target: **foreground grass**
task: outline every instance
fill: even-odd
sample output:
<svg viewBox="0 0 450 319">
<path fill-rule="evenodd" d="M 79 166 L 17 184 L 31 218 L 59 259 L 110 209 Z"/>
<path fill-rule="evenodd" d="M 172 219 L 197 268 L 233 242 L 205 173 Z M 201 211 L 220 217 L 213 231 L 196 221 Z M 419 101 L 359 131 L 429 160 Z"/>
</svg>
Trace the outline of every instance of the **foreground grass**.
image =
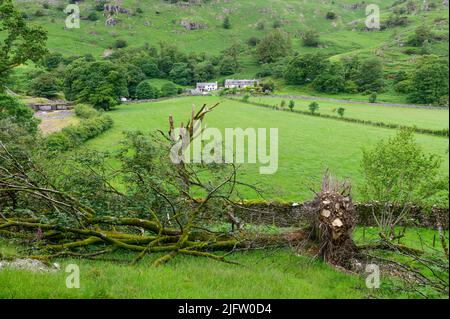
<svg viewBox="0 0 450 319">
<path fill-rule="evenodd" d="M 106 261 L 71 260 L 67 259 L 60 261 L 62 270 L 55 273 L 35 273 L 24 271 L 5 269 L 0 271 L 0 298 L 152 298 L 240 298 L 244 299 L 255 298 L 285 298 L 289 299 L 332 298 L 346 299 L 351 298 L 365 298 L 372 294 L 382 298 L 406 297 L 401 295 L 394 295 L 388 288 L 389 282 L 379 290 L 373 291 L 366 288 L 364 278 L 356 275 L 340 272 L 323 263 L 306 257 L 298 256 L 286 248 L 285 250 L 236 253 L 228 258 L 233 261 L 240 262 L 240 266 L 221 263 L 196 257 L 180 256 L 163 266 L 156 268 L 149 263 L 158 256 L 146 258 L 137 266 Z M 64 270 L 68 264 L 79 264 L 81 285 L 80 289 L 68 289 L 65 284 L 67 275 Z M 0 252 L 6 243 L 0 241 Z M 119 255 L 123 258 L 134 256 Z"/>
<path fill-rule="evenodd" d="M 61 265 L 61 271 L 54 273 L 35 273 L 8 269 L 0 270 L 0 298 L 221 298 L 285 298 L 289 299 L 336 298 L 342 299 L 375 297 L 380 298 L 404 298 L 413 297 L 405 292 L 400 293 L 392 289 L 394 281 L 382 275 L 381 290 L 372 290 L 365 288 L 365 277 L 339 271 L 317 260 L 298 255 L 291 249 L 281 249 L 235 253 L 227 258 L 241 265 L 232 265 L 189 256 L 179 256 L 165 265 L 156 268 L 150 265 L 159 255 L 149 256 L 143 259 L 140 264 L 134 266 L 119 261 L 132 260 L 135 255 L 127 253 L 116 253 L 112 256 L 116 261 L 85 260 L 71 259 L 57 260 Z M 413 228 L 407 231 L 404 243 L 412 247 L 419 248 L 432 243 L 434 230 Z M 68 289 L 65 284 L 67 275 L 64 270 L 68 264 L 76 264 L 80 267 L 81 289 Z M 360 226 L 355 232 L 355 241 L 360 244 L 369 242 L 377 237 L 376 228 L 367 228 L 365 239 L 362 235 L 363 230 Z M 20 247 L 0 239 L 0 253 L 6 256 L 21 253 Z"/>
<path fill-rule="evenodd" d="M 189 118 L 193 104 L 198 106 L 206 103 L 210 105 L 221 101 L 220 106 L 206 117 L 206 126 L 220 128 L 278 128 L 279 142 L 279 169 L 274 175 L 259 175 L 259 165 L 251 164 L 242 165 L 239 176 L 241 180 L 262 187 L 266 192 L 267 199 L 278 199 L 299 201 L 311 198 L 310 187 L 317 189 L 324 171 L 328 168 L 340 178 L 350 177 L 356 199 L 360 197 L 358 186 L 362 185 L 363 177 L 360 168 L 363 147 L 372 147 L 379 140 L 396 134 L 395 130 L 350 123 L 276 111 L 234 101 L 222 100 L 217 97 L 189 97 L 150 103 L 123 105 L 109 113 L 113 118 L 115 123 L 113 128 L 101 136 L 87 143 L 87 147 L 103 151 L 117 151 L 124 131 L 140 130 L 148 132 L 158 129 L 167 130 L 169 114 L 173 114 L 177 124 Z M 416 138 L 426 151 L 435 153 L 443 158 L 442 174 L 448 175 L 448 139 L 444 138 L 417 134 Z M 247 199 L 254 199 L 258 194 L 243 188 L 242 195 Z"/>
</svg>

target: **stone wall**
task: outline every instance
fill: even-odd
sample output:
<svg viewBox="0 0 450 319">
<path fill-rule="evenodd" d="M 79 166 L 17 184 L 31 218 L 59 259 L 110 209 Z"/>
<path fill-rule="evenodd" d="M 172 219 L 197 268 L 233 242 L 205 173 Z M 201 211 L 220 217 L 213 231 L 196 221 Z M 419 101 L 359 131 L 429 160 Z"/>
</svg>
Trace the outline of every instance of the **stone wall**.
<svg viewBox="0 0 450 319">
<path fill-rule="evenodd" d="M 305 219 L 306 215 L 305 203 L 300 204 L 294 203 L 268 202 L 245 202 L 235 209 L 235 215 L 246 223 L 261 225 L 274 225 L 280 227 L 287 227 L 299 225 Z M 421 227 L 436 228 L 437 221 L 437 217 L 440 216 L 444 228 L 449 229 L 449 208 L 438 208 L 432 211 L 431 209 L 427 210 L 417 206 L 411 206 L 411 211 L 407 223 L 411 225 L 416 225 Z M 355 203 L 357 213 L 358 225 L 374 226 L 375 222 L 372 211 L 378 209 L 376 204 L 371 204 Z"/>
</svg>

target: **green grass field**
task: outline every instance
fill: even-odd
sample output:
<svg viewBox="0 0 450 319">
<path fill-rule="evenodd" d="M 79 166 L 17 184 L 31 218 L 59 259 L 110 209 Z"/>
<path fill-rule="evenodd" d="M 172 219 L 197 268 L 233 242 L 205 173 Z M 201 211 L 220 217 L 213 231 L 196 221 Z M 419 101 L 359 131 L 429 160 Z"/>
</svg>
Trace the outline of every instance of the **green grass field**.
<svg viewBox="0 0 450 319">
<path fill-rule="evenodd" d="M 449 129 L 449 109 L 427 109 L 385 106 L 361 103 L 361 104 L 334 102 L 322 101 L 318 101 L 320 106 L 319 113 L 338 116 L 336 109 L 341 108 L 345 108 L 345 112 L 344 117 L 348 118 L 368 120 L 376 122 L 383 122 L 389 124 L 398 124 L 408 126 L 429 129 Z M 281 101 L 286 101 L 286 108 L 290 100 L 286 98 L 258 97 L 253 97 L 248 100 L 251 102 L 261 103 L 280 107 Z M 308 107 L 312 100 L 293 99 L 296 103 L 295 110 L 309 111 Z"/>
<path fill-rule="evenodd" d="M 221 106 L 207 116 L 206 123 L 208 127 L 227 128 L 279 128 L 279 169 L 275 175 L 259 175 L 259 166 L 252 164 L 244 164 L 240 172 L 240 180 L 265 188 L 267 199 L 277 199 L 303 201 L 312 197 L 311 187 L 317 189 L 324 171 L 329 168 L 331 172 L 341 178 L 348 177 L 352 181 L 355 198 L 360 198 L 359 187 L 363 182 L 360 166 L 363 147 L 373 146 L 378 140 L 396 134 L 395 130 L 374 127 L 306 116 L 287 112 L 280 112 L 234 101 L 222 100 L 217 97 L 188 97 L 150 103 L 123 105 L 109 113 L 113 118 L 115 123 L 112 129 L 99 137 L 87 143 L 88 147 L 103 151 L 114 151 L 118 149 L 123 131 L 141 130 L 149 132 L 158 129 L 166 130 L 168 126 L 168 115 L 173 114 L 177 123 L 184 122 L 189 118 L 193 103 L 198 107 L 204 103 L 211 105 L 221 101 Z M 417 140 L 426 151 L 435 153 L 443 158 L 442 174 L 448 174 L 448 139 L 425 135 L 417 135 Z M 257 196 L 254 192 L 243 189 L 243 195 L 248 199 L 253 199 Z M 397 113 L 417 111 L 409 109 L 398 109 Z M 416 121 L 422 121 L 419 115 Z M 445 120 L 443 115 L 441 121 Z"/>
<path fill-rule="evenodd" d="M 0 271 L 0 298 L 208 298 L 272 298 L 303 299 L 324 298 L 357 299 L 370 297 L 383 298 L 403 298 L 412 297 L 405 292 L 401 293 L 391 290 L 393 282 L 391 278 L 383 277 L 380 290 L 366 289 L 364 276 L 339 271 L 321 262 L 306 256 L 299 256 L 291 249 L 282 249 L 239 253 L 232 254 L 228 257 L 230 261 L 237 262 L 241 265 L 232 265 L 189 256 L 179 256 L 166 265 L 157 268 L 149 266 L 159 255 L 153 255 L 145 258 L 136 266 L 118 262 L 69 259 L 59 260 L 62 270 L 56 273 L 36 273 L 7 269 Z M 423 229 L 409 229 L 403 242 L 413 247 L 423 249 L 423 244 L 431 246 L 435 231 Z M 63 271 L 68 264 L 77 264 L 80 268 L 80 289 L 67 289 L 65 285 L 67 274 Z M 377 236 L 376 229 L 368 228 L 366 232 L 366 238 L 362 239 L 362 228 L 358 228 L 355 233 L 355 241 L 360 244 L 369 242 Z M 20 252 L 20 247 L 11 244 L 0 239 L 0 253 L 6 256 Z M 106 258 L 126 259 L 130 260 L 134 256 L 122 253 L 116 253 Z"/>
</svg>

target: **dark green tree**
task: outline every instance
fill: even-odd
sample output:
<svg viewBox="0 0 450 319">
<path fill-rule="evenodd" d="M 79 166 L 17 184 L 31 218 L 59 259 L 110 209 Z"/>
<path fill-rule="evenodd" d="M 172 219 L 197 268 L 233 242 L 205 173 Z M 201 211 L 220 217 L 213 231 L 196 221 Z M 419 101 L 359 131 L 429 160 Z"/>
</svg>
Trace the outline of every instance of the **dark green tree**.
<svg viewBox="0 0 450 319">
<path fill-rule="evenodd" d="M 34 113 L 32 109 L 18 101 L 17 99 L 9 95 L 4 94 L 0 93 L 0 120 L 7 120 L 18 125 L 24 129 L 29 133 L 36 133 L 38 128 L 39 120 L 34 117 Z"/>
<path fill-rule="evenodd" d="M 223 28 L 226 29 L 231 29 L 231 22 L 229 17 L 227 16 L 226 16 L 223 21 Z"/>
<path fill-rule="evenodd" d="M 86 62 L 83 60 L 77 60 L 68 66 L 65 75 L 63 87 L 66 98 L 73 101 L 84 102 L 91 104 L 97 108 L 101 108 L 105 110 L 109 110 L 120 103 L 120 98 L 129 96 L 127 85 L 126 70 L 124 67 L 108 61 L 94 62 Z"/>
<path fill-rule="evenodd" d="M 376 92 L 380 91 L 384 87 L 383 74 L 383 66 L 382 61 L 378 58 L 369 58 L 371 59 L 364 60 L 361 64 L 358 73 L 357 79 L 356 81 L 359 87 L 360 91 L 367 91 Z"/>
<path fill-rule="evenodd" d="M 345 91 L 345 76 L 344 69 L 341 63 L 337 62 L 329 63 L 327 67 L 322 71 L 322 73 L 317 76 L 313 83 L 315 89 L 320 92 L 324 92 L 334 94 Z"/>
<path fill-rule="evenodd" d="M 5 83 L 12 70 L 16 67 L 29 61 L 38 62 L 47 52 L 46 46 L 47 34 L 42 28 L 28 25 L 23 16 L 14 6 L 12 0 L 0 0 L 0 88 L 0 92 L 3 92 Z"/>
<path fill-rule="evenodd" d="M 307 47 L 315 47 L 319 46 L 320 42 L 320 37 L 319 33 L 315 30 L 314 29 L 310 29 L 310 30 L 305 31 L 302 36 L 303 45 Z"/>
<path fill-rule="evenodd" d="M 53 74 L 47 73 L 43 73 L 31 81 L 30 86 L 30 93 L 34 96 L 49 98 L 53 98 L 56 97 L 59 89 L 59 85 L 57 80 Z"/>
<path fill-rule="evenodd" d="M 449 77 L 448 79 L 449 65 L 448 60 L 439 58 L 435 56 L 431 56 L 423 59 L 418 64 L 412 74 L 409 88 L 410 92 L 408 98 L 411 102 L 425 104 L 439 104 L 449 93 Z"/>
<path fill-rule="evenodd" d="M 291 55 L 292 51 L 292 45 L 291 40 L 288 34 L 281 30 L 275 30 L 264 37 L 257 46 L 256 51 L 257 58 L 260 63 L 271 63 L 275 62 L 281 58 Z"/>
<path fill-rule="evenodd" d="M 161 92 L 162 96 L 166 97 L 170 96 L 174 96 L 178 94 L 178 88 L 174 83 L 170 82 L 168 82 L 161 87 Z"/>
<path fill-rule="evenodd" d="M 318 103 L 314 101 L 315 102 L 313 102 L 309 105 L 309 109 L 312 114 L 314 114 L 318 111 L 319 107 L 319 104 Z"/>
<path fill-rule="evenodd" d="M 160 97 L 160 93 L 158 89 L 152 85 L 147 81 L 142 81 L 137 87 L 136 91 L 136 95 L 138 99 L 156 99 Z"/>
<path fill-rule="evenodd" d="M 319 54 L 307 54 L 303 55 L 299 55 L 291 59 L 286 68 L 284 76 L 286 81 L 290 84 L 302 85 L 314 81 L 316 77 L 320 75 L 327 67 L 329 62 L 327 60 L 323 55 Z"/>
</svg>

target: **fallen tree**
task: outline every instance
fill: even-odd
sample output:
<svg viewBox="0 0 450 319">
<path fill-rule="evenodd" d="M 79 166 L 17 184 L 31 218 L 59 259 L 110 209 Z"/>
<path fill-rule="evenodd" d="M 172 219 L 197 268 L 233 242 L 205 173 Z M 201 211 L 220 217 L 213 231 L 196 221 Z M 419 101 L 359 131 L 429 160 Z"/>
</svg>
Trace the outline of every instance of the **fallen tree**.
<svg viewBox="0 0 450 319">
<path fill-rule="evenodd" d="M 236 186 L 253 187 L 237 181 L 238 168 L 231 164 L 220 167 L 214 176 L 216 168 L 204 164 L 196 165 L 181 160 L 178 164 L 169 161 L 169 152 L 172 146 L 189 136 L 191 142 L 203 128 L 196 126 L 215 106 L 208 108 L 204 105 L 197 113 L 193 112 L 186 126 L 182 124 L 177 134 L 171 116 L 169 120 L 170 127 L 168 133 L 161 132 L 162 139 L 154 135 L 146 136 L 141 133 L 129 133 L 124 147 L 118 156 L 122 163 L 120 170 L 112 173 L 104 168 L 105 163 L 98 154 L 89 153 L 69 165 L 70 161 L 59 160 L 61 168 L 50 164 L 51 170 L 39 164 L 24 150 L 11 150 L 0 140 L 0 197 L 3 201 L 0 216 L 0 236 L 19 238 L 26 243 L 32 243 L 39 253 L 34 258 L 45 259 L 64 256 L 93 257 L 119 249 L 136 252 L 135 262 L 141 260 L 148 253 L 165 253 L 155 261 L 155 266 L 165 262 L 180 254 L 201 256 L 221 261 L 226 261 L 223 255 L 217 255 L 214 251 L 227 251 L 284 245 L 285 241 L 276 236 L 244 232 L 229 208 L 236 203 L 231 199 L 236 197 Z M 215 210 L 219 220 L 238 226 L 236 232 L 215 232 L 208 229 L 208 224 L 203 219 L 205 212 Z M 120 191 L 113 186 L 109 177 L 118 174 L 128 190 Z M 194 192 L 205 194 L 200 200 L 192 196 Z"/>
</svg>

